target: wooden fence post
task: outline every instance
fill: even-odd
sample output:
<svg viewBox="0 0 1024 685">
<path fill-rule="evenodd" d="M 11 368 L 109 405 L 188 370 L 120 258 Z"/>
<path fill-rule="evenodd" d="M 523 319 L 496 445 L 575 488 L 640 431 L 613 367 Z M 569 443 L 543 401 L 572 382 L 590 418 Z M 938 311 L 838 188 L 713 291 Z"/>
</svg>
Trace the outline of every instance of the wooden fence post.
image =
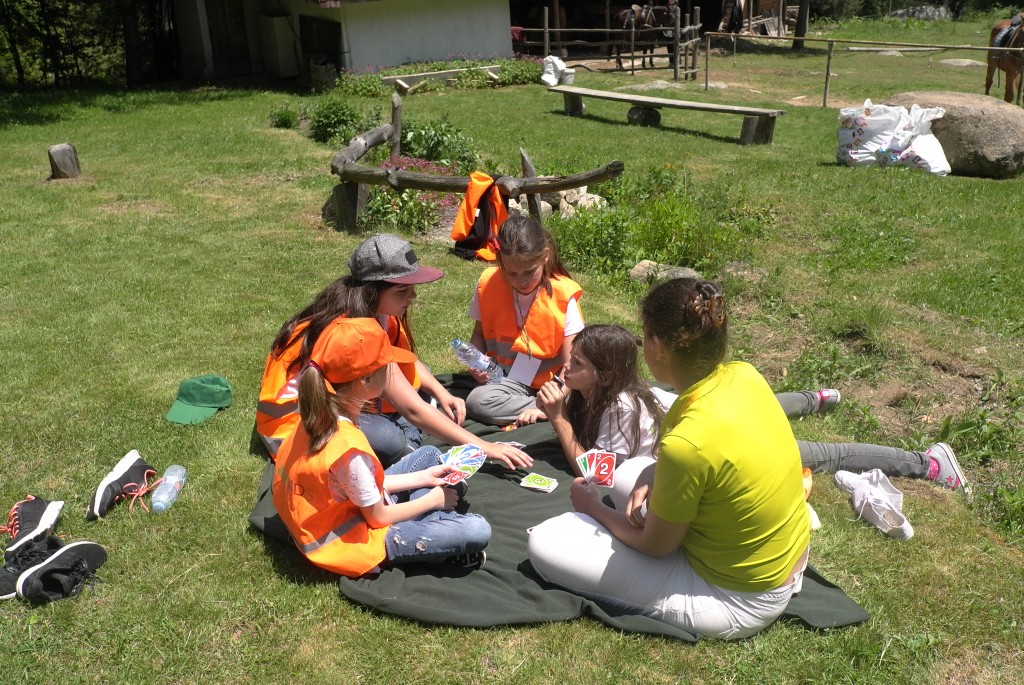
<svg viewBox="0 0 1024 685">
<path fill-rule="evenodd" d="M 357 232 L 358 215 L 365 205 L 368 195 L 368 187 L 362 184 L 351 182 L 343 182 L 336 185 L 333 192 L 336 213 L 337 229 L 351 233 Z"/>
<path fill-rule="evenodd" d="M 697 80 L 697 68 L 699 56 L 699 28 L 701 21 L 701 7 L 694 7 L 692 39 L 687 39 L 693 41 L 693 51 L 692 62 L 689 66 L 692 72 L 692 80 Z"/>
<path fill-rule="evenodd" d="M 673 63 L 674 67 L 673 74 L 674 81 L 679 81 L 680 71 L 680 62 L 681 58 L 680 51 L 680 12 L 677 5 L 674 15 L 674 33 L 673 50 L 674 56 Z M 689 23 L 687 19 L 687 25 Z"/>
<path fill-rule="evenodd" d="M 392 93 L 392 103 L 391 124 L 392 128 L 391 141 L 391 158 L 399 157 L 401 153 L 401 138 L 402 130 L 401 121 L 402 101 L 398 93 Z"/>
<path fill-rule="evenodd" d="M 526 195 L 527 202 L 531 216 L 537 220 L 543 226 L 543 220 L 540 201 L 540 195 L 531 193 Z M 536 171 L 534 165 L 523 148 L 520 148 L 522 167 L 524 178 L 532 178 L 536 177 Z"/>
<path fill-rule="evenodd" d="M 825 81 L 822 107 L 827 107 L 829 93 L 831 70 L 831 65 L 834 47 L 834 41 L 828 40 L 828 46 L 827 59 Z"/>
</svg>

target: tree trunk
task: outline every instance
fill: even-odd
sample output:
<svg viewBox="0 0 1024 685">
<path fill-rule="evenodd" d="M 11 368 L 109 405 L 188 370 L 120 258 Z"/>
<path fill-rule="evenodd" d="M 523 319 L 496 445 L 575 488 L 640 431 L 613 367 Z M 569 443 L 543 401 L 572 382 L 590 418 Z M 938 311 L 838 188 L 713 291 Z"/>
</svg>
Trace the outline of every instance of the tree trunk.
<svg viewBox="0 0 1024 685">
<path fill-rule="evenodd" d="M 145 65 L 139 26 L 139 13 L 136 4 L 136 0 L 117 0 L 118 15 L 121 21 L 124 39 L 126 78 L 126 86 L 131 89 L 141 86 L 144 80 Z"/>
<path fill-rule="evenodd" d="M 12 13 L 5 0 L 0 0 L 0 28 L 3 29 L 16 74 L 19 91 L 24 91 L 26 87 L 26 81 L 25 72 L 15 38 L 17 34 L 14 25 Z"/>
<path fill-rule="evenodd" d="M 809 22 L 810 0 L 800 0 L 798 11 L 797 21 L 794 33 L 794 38 L 798 39 L 806 37 Z M 802 50 L 804 46 L 804 40 L 794 40 L 792 49 L 798 51 Z"/>
</svg>

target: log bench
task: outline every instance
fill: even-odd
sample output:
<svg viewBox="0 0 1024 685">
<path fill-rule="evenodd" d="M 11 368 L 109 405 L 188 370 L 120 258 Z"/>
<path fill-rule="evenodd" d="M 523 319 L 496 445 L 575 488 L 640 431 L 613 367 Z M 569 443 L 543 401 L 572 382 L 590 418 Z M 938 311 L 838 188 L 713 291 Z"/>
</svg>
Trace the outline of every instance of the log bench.
<svg viewBox="0 0 1024 685">
<path fill-rule="evenodd" d="M 740 136 L 740 144 L 771 144 L 776 118 L 786 112 L 781 110 L 715 104 L 653 97 L 628 93 L 607 91 L 570 86 L 552 86 L 548 91 L 563 94 L 565 113 L 570 116 L 580 116 L 584 113 L 583 101 L 586 97 L 630 103 L 635 106 L 655 110 L 662 108 L 684 109 L 729 114 L 744 116 Z"/>
</svg>

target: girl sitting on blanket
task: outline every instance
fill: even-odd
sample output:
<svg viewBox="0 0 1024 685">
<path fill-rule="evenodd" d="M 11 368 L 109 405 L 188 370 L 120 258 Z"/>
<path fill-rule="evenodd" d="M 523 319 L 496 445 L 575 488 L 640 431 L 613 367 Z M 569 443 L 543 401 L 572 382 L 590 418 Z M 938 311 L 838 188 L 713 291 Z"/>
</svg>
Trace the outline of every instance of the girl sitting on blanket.
<svg viewBox="0 0 1024 685">
<path fill-rule="evenodd" d="M 594 449 L 615 453 L 620 461 L 632 457 L 655 457 L 658 431 L 665 413 L 677 398 L 677 394 L 651 386 L 639 375 L 638 340 L 622 327 L 615 325 L 588 325 L 576 336 L 564 374 L 564 387 L 553 381 L 542 386 L 537 397 L 538 410 L 551 422 L 571 467 L 581 476 L 575 457 L 587 450 Z M 955 491 L 963 486 L 963 477 L 952 450 L 943 443 L 937 443 L 924 452 L 914 452 L 880 445 L 797 441 L 802 465 L 816 472 L 834 472 L 841 470 L 860 472 L 878 468 L 888 475 L 929 479 Z M 778 393 L 774 396 L 789 418 L 800 416 L 830 408 L 829 399 L 838 398 L 838 390 Z"/>
<path fill-rule="evenodd" d="M 599 487 L 578 477 L 571 486 L 570 497 L 575 510 L 533 527 L 528 544 L 532 566 L 543 578 L 568 590 L 649 615 L 695 634 L 731 639 L 753 635 L 772 623 L 784 610 L 803 575 L 809 547 L 810 520 L 802 486 L 800 456 L 788 420 L 766 381 L 751 365 L 741 362 L 724 363 L 728 330 L 723 296 L 718 284 L 694 279 L 675 279 L 652 290 L 642 305 L 644 357 L 656 380 L 670 384 L 680 395 L 664 417 L 656 461 L 635 456 L 623 465 L 646 461 L 645 467 L 627 480 L 623 468 L 615 473 L 616 509 L 604 505 Z"/>
<path fill-rule="evenodd" d="M 377 321 L 366 318 L 337 318 L 319 336 L 298 379 L 301 423 L 281 446 L 274 468 L 272 491 L 273 503 L 297 547 L 313 564 L 345 576 L 358 577 L 387 565 L 447 562 L 479 566 L 491 533 L 488 521 L 477 515 L 452 512 L 464 490 L 445 486 L 444 476 L 453 469 L 441 463 L 441 453 L 434 447 L 421 447 L 385 470 L 355 422 L 364 403 L 379 396 L 385 386 L 389 364 L 415 362 L 413 353 L 393 347 Z"/>
<path fill-rule="evenodd" d="M 566 361 L 573 338 L 584 326 L 578 302 L 583 290 L 570 276 L 560 259 L 553 237 L 533 217 L 511 216 L 503 223 L 497 234 L 497 266 L 485 270 L 481 275 L 467 314 L 476 321 L 471 342 L 496 361 L 505 372 L 501 383 L 480 385 L 467 396 L 467 414 L 480 422 L 502 426 L 514 423 L 524 411 L 535 409 L 534 397 L 543 384 L 553 378 Z M 486 383 L 485 374 L 472 373 L 479 382 Z"/>
<path fill-rule="evenodd" d="M 312 302 L 284 323 L 276 335 L 266 362 L 256 413 L 256 428 L 273 460 L 282 441 L 294 430 L 299 421 L 296 389 L 300 370 L 305 366 L 321 331 L 339 316 L 375 317 L 394 347 L 416 352 L 407 311 L 416 297 L 416 285 L 434 281 L 444 276 L 440 270 L 421 264 L 407 241 L 391 234 L 377 234 L 361 243 L 349 259 L 350 274 L 336 280 L 321 291 Z M 390 364 L 382 398 L 366 405 L 358 417 L 358 424 L 384 465 L 390 465 L 420 445 L 422 430 L 452 445 L 471 443 L 480 446 L 489 459 L 501 461 L 510 468 L 533 465 L 530 457 L 512 445 L 489 442 L 476 437 L 460 426 L 467 412 L 464 401 L 451 395 L 420 361 Z M 436 398 L 437 408 L 430 406 L 419 392 L 420 388 Z"/>
</svg>

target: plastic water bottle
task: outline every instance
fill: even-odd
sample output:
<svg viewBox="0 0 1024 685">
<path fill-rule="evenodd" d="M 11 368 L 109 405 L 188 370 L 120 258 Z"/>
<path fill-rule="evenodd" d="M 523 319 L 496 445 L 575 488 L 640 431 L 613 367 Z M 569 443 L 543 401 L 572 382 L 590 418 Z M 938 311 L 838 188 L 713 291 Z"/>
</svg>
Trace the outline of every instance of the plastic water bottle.
<svg viewBox="0 0 1024 685">
<path fill-rule="evenodd" d="M 162 481 L 153 492 L 151 499 L 153 513 L 160 514 L 171 508 L 187 478 L 187 471 L 182 465 L 173 465 L 168 467 L 163 476 Z"/>
<path fill-rule="evenodd" d="M 503 370 L 495 361 L 483 353 L 471 344 L 456 338 L 451 343 L 455 355 L 462 363 L 470 369 L 486 373 L 489 384 L 501 382 L 503 378 Z"/>
</svg>

